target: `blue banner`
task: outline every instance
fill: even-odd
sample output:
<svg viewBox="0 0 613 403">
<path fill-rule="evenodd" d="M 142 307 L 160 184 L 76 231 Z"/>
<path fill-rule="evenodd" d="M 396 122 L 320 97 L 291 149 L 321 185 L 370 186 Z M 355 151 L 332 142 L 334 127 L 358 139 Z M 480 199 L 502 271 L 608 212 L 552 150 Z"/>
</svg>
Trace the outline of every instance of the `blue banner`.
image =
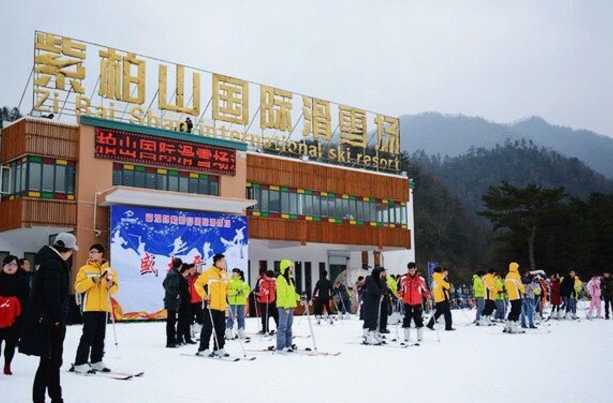
<svg viewBox="0 0 613 403">
<path fill-rule="evenodd" d="M 217 253 L 223 253 L 226 257 L 228 269 L 238 268 L 246 272 L 248 265 L 248 249 L 247 216 L 203 212 L 183 211 L 131 206 L 113 206 L 111 210 L 111 237 L 110 248 L 111 266 L 117 270 L 121 287 L 115 297 L 121 308 L 123 319 L 149 319 L 158 317 L 163 307 L 164 292 L 162 283 L 169 269 L 171 257 L 177 257 L 188 263 L 194 263 L 203 270 L 212 265 L 212 256 Z"/>
</svg>

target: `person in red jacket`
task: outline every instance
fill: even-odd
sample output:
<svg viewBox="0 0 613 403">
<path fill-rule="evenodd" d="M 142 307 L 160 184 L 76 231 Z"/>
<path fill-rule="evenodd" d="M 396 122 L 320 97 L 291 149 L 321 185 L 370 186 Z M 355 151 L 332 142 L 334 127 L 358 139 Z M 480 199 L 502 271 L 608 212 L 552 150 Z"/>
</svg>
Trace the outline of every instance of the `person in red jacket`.
<svg viewBox="0 0 613 403">
<path fill-rule="evenodd" d="M 560 319 L 562 315 L 560 308 L 562 301 L 560 294 L 560 277 L 559 273 L 554 273 L 550 278 L 550 302 L 552 306 L 550 315 L 548 320 L 552 319 Z"/>
<path fill-rule="evenodd" d="M 194 330 L 194 334 L 198 334 L 201 328 L 203 323 L 203 319 L 202 317 L 203 313 L 202 308 L 202 298 L 198 294 L 196 290 L 194 285 L 200 274 L 196 269 L 195 265 L 190 265 L 189 272 L 187 279 L 189 284 L 189 288 L 191 308 L 191 312 L 192 316 L 190 321 L 193 326 L 194 322 L 200 325 L 198 331 Z"/>
<path fill-rule="evenodd" d="M 270 331 L 269 326 L 269 318 L 272 317 L 278 328 L 278 313 L 276 305 L 276 280 L 273 276 L 272 271 L 268 272 L 264 269 L 260 269 L 260 276 L 256 282 L 255 293 L 257 297 L 258 307 L 258 313 L 261 318 L 262 324 L 262 333 L 265 335 L 274 333 L 274 331 Z"/>
<path fill-rule="evenodd" d="M 420 341 L 423 339 L 423 327 L 422 308 L 423 298 L 430 298 L 430 293 L 425 283 L 417 271 L 416 263 L 411 262 L 407 265 L 408 273 L 400 280 L 400 287 L 398 291 L 398 296 L 402 299 L 405 310 L 405 315 L 403 320 L 404 338 L 406 342 L 409 342 L 410 336 L 410 327 L 411 319 L 414 321 L 417 332 L 417 340 Z"/>
</svg>

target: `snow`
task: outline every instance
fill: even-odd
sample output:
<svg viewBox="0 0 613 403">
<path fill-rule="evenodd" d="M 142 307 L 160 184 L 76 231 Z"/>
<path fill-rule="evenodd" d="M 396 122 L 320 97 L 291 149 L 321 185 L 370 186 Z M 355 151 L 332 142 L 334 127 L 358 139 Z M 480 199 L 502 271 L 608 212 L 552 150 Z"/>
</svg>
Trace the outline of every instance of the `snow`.
<svg viewBox="0 0 613 403">
<path fill-rule="evenodd" d="M 501 326 L 477 327 L 469 325 L 475 311 L 453 311 L 455 332 L 439 331 L 440 343 L 435 332 L 425 329 L 426 340 L 420 346 L 401 349 L 359 345 L 362 323 L 354 316 L 349 320 L 314 326 L 317 347 L 322 351 L 342 351 L 340 356 L 277 355 L 270 353 L 246 353 L 258 356 L 255 361 L 226 362 L 180 355 L 195 353 L 196 346 L 186 346 L 176 349 L 165 349 L 165 324 L 160 322 L 117 324 L 118 347 L 114 346 L 112 328 L 107 328 L 105 363 L 117 371 L 145 371 L 144 377 L 123 381 L 99 377 L 83 377 L 66 372 L 74 358 L 81 331 L 81 326 L 70 326 L 67 332 L 62 373 L 62 383 L 66 402 L 108 403 L 163 402 L 173 403 L 214 402 L 396 402 L 419 401 L 509 403 L 526 402 L 553 403 L 573 401 L 610 402 L 613 386 L 609 379 L 613 352 L 613 320 L 553 321 L 525 334 L 503 335 Z M 38 360 L 18 353 L 13 362 L 13 376 L 0 375 L 0 403 L 23 403 L 31 401 L 31 387 Z M 310 333 L 306 317 L 295 317 L 294 334 L 304 337 Z M 275 343 L 259 336 L 252 336 L 252 342 L 244 345 L 245 349 L 262 348 Z M 241 356 L 238 341 L 229 341 L 225 348 L 234 355 Z M 312 339 L 301 337 L 294 339 L 300 347 L 312 347 Z M 247 332 L 257 332 L 257 321 L 247 318 Z M 392 333 L 388 337 L 395 337 L 395 326 L 388 326 Z"/>
</svg>

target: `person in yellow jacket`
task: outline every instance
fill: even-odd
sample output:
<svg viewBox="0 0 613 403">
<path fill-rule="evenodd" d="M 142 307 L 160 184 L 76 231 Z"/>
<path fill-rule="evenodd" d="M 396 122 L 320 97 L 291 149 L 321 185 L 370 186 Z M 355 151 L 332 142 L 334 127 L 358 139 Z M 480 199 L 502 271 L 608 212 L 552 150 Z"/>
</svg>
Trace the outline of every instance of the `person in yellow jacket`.
<svg viewBox="0 0 613 403">
<path fill-rule="evenodd" d="M 116 271 L 109 266 L 108 262 L 104 259 L 105 249 L 101 244 L 95 244 L 90 247 L 88 263 L 81 267 L 76 275 L 75 288 L 76 293 L 83 294 L 82 307 L 83 332 L 77 350 L 74 365 L 74 372 L 85 373 L 92 371 L 110 372 L 109 368 L 103 363 L 105 333 L 108 313 L 112 314 L 111 296 L 119 290 L 119 284 Z"/>
<path fill-rule="evenodd" d="M 430 329 L 434 331 L 434 324 L 442 314 L 445 320 L 445 330 L 450 331 L 456 330 L 452 326 L 452 317 L 450 309 L 450 292 L 451 284 L 446 280 L 448 273 L 448 271 L 439 266 L 434 269 L 433 274 L 432 293 L 436 308 L 435 312 L 426 326 Z"/>
<path fill-rule="evenodd" d="M 519 273 L 519 264 L 515 262 L 511 262 L 509 265 L 509 271 L 505 278 L 505 288 L 508 294 L 508 297 L 511 304 L 511 308 L 503 332 L 512 333 L 524 333 L 520 330 L 518 322 L 521 312 L 521 299 L 525 292 L 524 286 L 521 281 L 521 277 Z"/>
<path fill-rule="evenodd" d="M 277 279 L 276 284 L 276 301 L 279 317 L 279 324 L 276 336 L 276 352 L 282 354 L 288 352 L 293 352 L 294 348 L 292 342 L 292 329 L 294 310 L 301 299 L 300 295 L 295 291 L 295 281 L 293 275 L 294 265 L 292 261 L 284 258 L 280 263 L 280 274 Z"/>
<path fill-rule="evenodd" d="M 238 327 L 238 336 L 241 340 L 246 338 L 245 329 L 245 309 L 247 301 L 247 298 L 251 290 L 249 284 L 245 281 L 243 271 L 238 268 L 234 268 L 232 271 L 232 277 L 230 280 L 230 290 L 228 294 L 231 314 L 227 317 L 226 326 L 226 339 L 230 340 L 235 338 L 234 331 L 234 320 L 236 319 Z"/>
<path fill-rule="evenodd" d="M 229 280 L 226 270 L 226 262 L 224 254 L 218 253 L 213 256 L 213 266 L 203 272 L 195 282 L 194 286 L 198 295 L 205 301 L 205 308 L 201 335 L 199 347 L 197 355 L 206 356 L 216 356 L 223 357 L 228 356 L 224 349 L 225 342 L 224 338 L 225 322 L 225 314 L 227 306 L 227 296 L 230 286 Z M 210 335 L 214 335 L 214 348 L 212 353 L 209 349 Z"/>
<path fill-rule="evenodd" d="M 483 311 L 483 315 L 480 321 L 476 325 L 483 326 L 489 326 L 492 324 L 491 319 L 492 314 L 496 308 L 496 304 L 495 302 L 498 296 L 498 293 L 503 290 L 499 289 L 495 279 L 495 270 L 490 269 L 484 278 L 485 303 L 485 307 Z"/>
</svg>

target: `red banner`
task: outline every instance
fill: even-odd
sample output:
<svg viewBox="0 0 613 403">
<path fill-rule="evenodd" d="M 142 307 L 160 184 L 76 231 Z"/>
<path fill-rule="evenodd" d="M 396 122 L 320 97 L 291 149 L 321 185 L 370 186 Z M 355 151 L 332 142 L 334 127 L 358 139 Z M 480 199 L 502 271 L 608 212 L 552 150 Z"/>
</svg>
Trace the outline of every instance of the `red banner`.
<svg viewBox="0 0 613 403">
<path fill-rule="evenodd" d="M 201 144 L 172 139 L 162 138 L 110 129 L 96 128 L 95 135 L 95 157 L 165 167 L 222 174 L 234 176 L 236 172 L 236 150 L 228 148 Z"/>
</svg>

